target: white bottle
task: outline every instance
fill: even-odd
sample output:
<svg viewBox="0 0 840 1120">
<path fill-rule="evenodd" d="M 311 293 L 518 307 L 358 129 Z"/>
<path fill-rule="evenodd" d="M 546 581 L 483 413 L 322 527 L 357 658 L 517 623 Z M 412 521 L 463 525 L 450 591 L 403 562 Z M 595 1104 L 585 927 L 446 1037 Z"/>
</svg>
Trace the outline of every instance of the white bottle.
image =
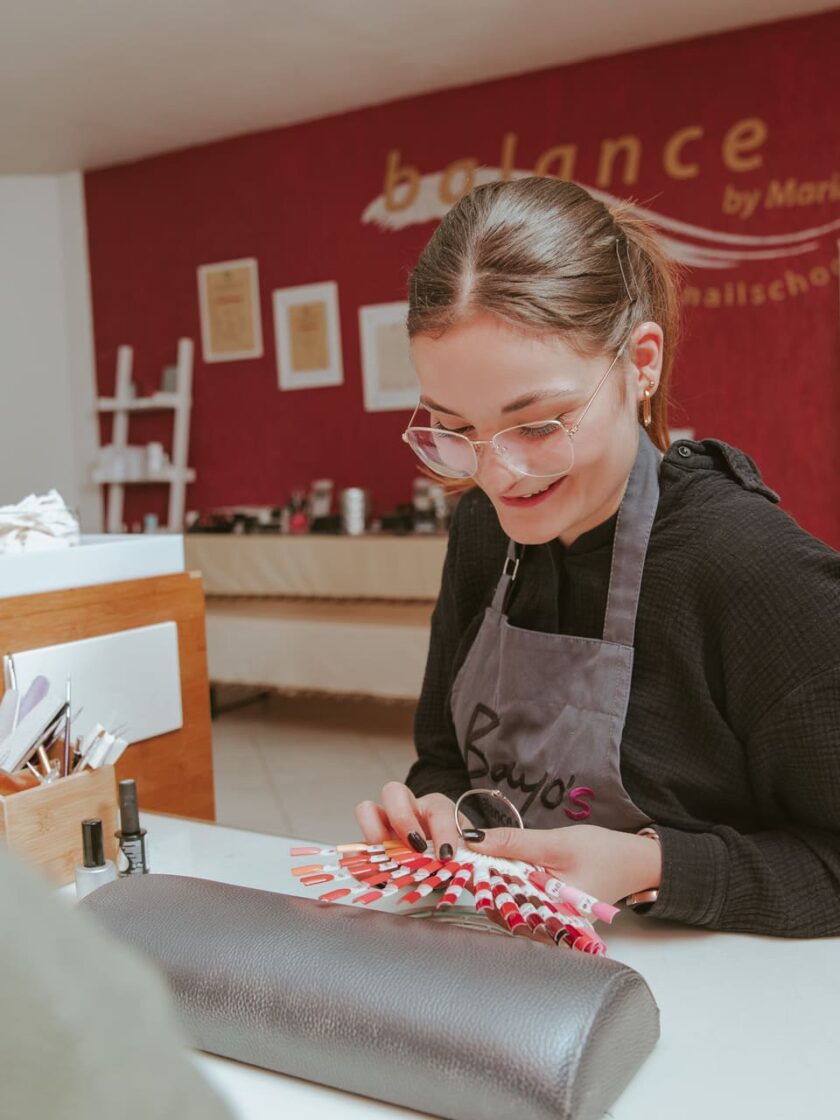
<svg viewBox="0 0 840 1120">
<path fill-rule="evenodd" d="M 157 442 L 151 442 L 146 446 L 147 462 L 147 468 L 150 475 L 154 477 L 158 475 L 163 471 L 165 463 L 163 443 Z"/>
<path fill-rule="evenodd" d="M 75 876 L 77 899 L 81 899 L 103 884 L 116 880 L 117 872 L 115 864 L 110 860 L 104 859 L 104 851 L 101 819 L 86 819 L 82 823 L 84 864 L 76 867 Z"/>
</svg>

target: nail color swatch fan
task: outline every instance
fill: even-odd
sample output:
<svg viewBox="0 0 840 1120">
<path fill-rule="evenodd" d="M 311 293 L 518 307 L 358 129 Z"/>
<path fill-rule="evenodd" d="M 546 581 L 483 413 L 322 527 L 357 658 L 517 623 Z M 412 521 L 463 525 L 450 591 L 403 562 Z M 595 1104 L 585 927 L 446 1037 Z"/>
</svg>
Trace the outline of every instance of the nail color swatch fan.
<svg viewBox="0 0 840 1120">
<path fill-rule="evenodd" d="M 292 868 L 292 872 L 306 888 L 332 884 L 318 899 L 328 903 L 339 902 L 369 906 L 402 891 L 406 892 L 397 901 L 411 909 L 414 915 L 439 915 L 472 897 L 473 904 L 468 911 L 492 918 L 496 928 L 519 934 L 526 934 L 595 955 L 604 955 L 607 947 L 592 924 L 597 918 L 609 923 L 618 911 L 616 907 L 603 903 L 553 876 L 547 869 L 526 863 L 485 856 L 462 847 L 447 861 L 437 860 L 433 854 L 415 852 L 397 839 L 377 844 L 354 842 L 335 845 L 310 845 L 293 847 L 291 857 L 319 857 L 321 861 Z"/>
</svg>

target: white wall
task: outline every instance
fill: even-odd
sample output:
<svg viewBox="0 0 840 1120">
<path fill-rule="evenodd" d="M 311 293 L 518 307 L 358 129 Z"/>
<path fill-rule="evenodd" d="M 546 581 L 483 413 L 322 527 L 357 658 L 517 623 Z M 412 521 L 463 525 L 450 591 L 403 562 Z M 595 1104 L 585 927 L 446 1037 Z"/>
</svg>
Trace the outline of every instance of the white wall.
<svg viewBox="0 0 840 1120">
<path fill-rule="evenodd" d="M 54 176 L 0 176 L 0 504 L 14 503 L 31 492 L 42 493 L 54 487 L 79 511 L 85 532 L 102 531 L 101 490 L 88 480 L 99 437 L 94 409 L 95 388 L 89 276 L 82 176 L 77 172 Z"/>
</svg>

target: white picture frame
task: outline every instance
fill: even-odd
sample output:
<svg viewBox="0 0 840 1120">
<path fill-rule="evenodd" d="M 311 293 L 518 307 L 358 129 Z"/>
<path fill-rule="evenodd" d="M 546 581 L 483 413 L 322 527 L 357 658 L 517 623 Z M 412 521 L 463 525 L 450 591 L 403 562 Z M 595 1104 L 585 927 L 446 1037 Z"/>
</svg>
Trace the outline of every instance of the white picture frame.
<svg viewBox="0 0 840 1120">
<path fill-rule="evenodd" d="M 275 290 L 272 294 L 278 383 L 282 391 L 339 386 L 344 382 L 338 296 L 338 285 L 334 282 L 325 282 Z"/>
<path fill-rule="evenodd" d="M 411 360 L 406 322 L 408 310 L 407 301 L 360 307 L 359 312 L 363 382 L 364 409 L 369 412 L 411 410 L 416 406 L 419 396 L 419 388 Z"/>
<path fill-rule="evenodd" d="M 245 258 L 199 266 L 197 272 L 202 352 L 204 363 L 215 363 L 263 357 L 263 345 L 258 270 L 258 261 L 254 258 Z M 238 281 L 231 286 L 240 300 L 238 310 L 225 313 L 214 299 L 213 288 L 219 274 L 228 273 Z M 228 346 L 223 345 L 225 338 L 231 340 Z"/>
</svg>

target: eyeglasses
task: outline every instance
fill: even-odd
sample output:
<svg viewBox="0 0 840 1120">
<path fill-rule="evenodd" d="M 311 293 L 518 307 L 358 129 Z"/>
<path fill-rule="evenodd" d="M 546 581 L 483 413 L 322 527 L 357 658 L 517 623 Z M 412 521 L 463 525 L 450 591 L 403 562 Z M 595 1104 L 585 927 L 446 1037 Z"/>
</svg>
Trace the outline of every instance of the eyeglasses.
<svg viewBox="0 0 840 1120">
<path fill-rule="evenodd" d="M 560 477 L 570 472 L 574 464 L 574 436 L 601 388 L 626 348 L 626 339 L 587 402 L 579 418 L 572 427 L 568 427 L 558 418 L 518 425 L 499 431 L 490 440 L 473 440 L 462 434 L 437 427 L 413 427 L 412 423 L 422 403 L 417 405 L 402 438 L 429 469 L 442 477 L 461 480 L 474 477 L 479 467 L 477 447 L 490 445 L 506 466 L 520 475 L 539 478 Z"/>
</svg>

